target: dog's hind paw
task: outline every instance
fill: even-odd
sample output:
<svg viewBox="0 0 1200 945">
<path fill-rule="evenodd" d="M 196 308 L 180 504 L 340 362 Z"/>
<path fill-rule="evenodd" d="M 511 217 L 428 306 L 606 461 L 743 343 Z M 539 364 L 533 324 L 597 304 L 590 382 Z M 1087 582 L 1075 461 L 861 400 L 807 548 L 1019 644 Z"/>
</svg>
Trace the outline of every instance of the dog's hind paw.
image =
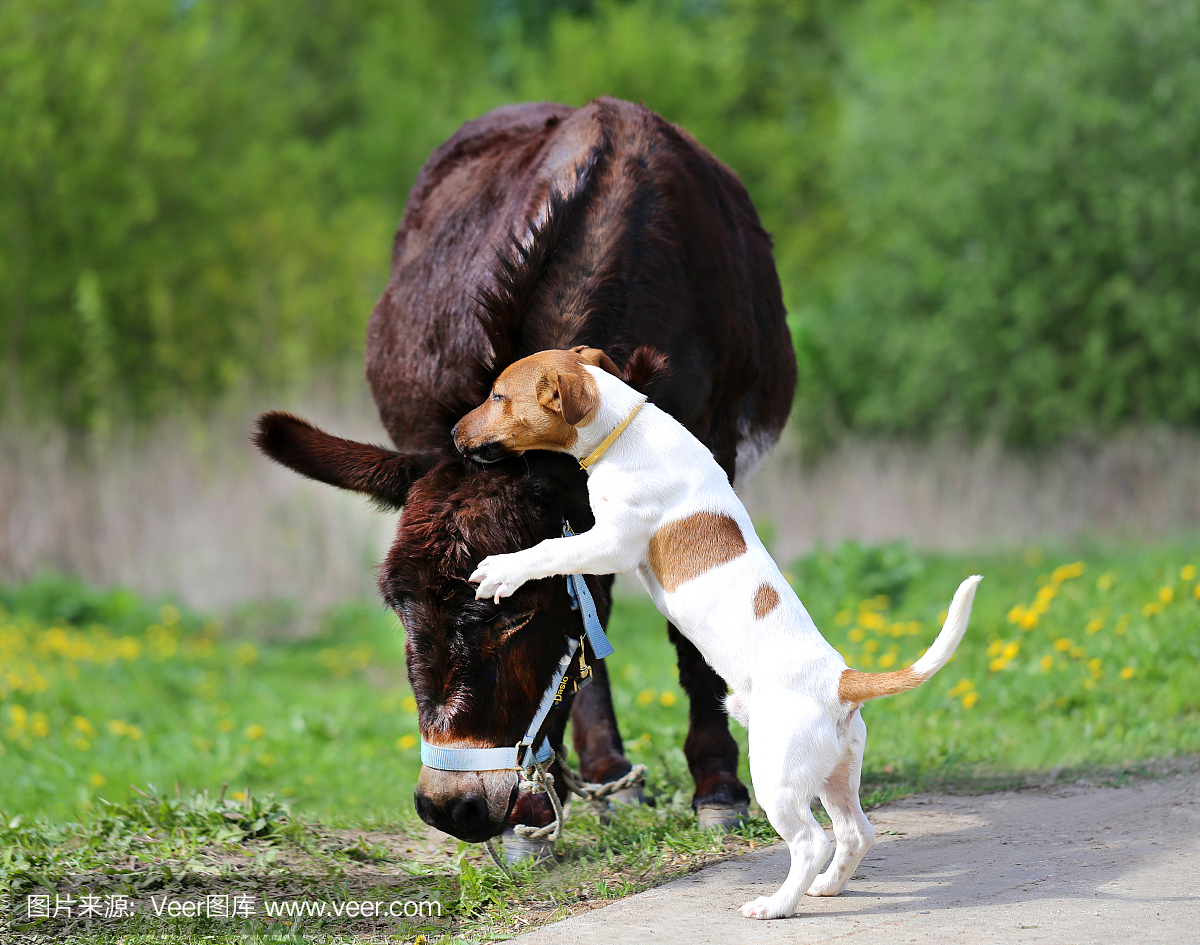
<svg viewBox="0 0 1200 945">
<path fill-rule="evenodd" d="M 826 873 L 817 877 L 807 891 L 807 896 L 820 897 L 827 897 L 840 895 L 847 883 L 840 880 L 840 876 Z"/>
<path fill-rule="evenodd" d="M 777 896 L 772 897 L 762 897 L 747 903 L 741 907 L 741 914 L 747 918 L 762 919 L 768 919 L 781 918 L 791 913 L 786 907 L 786 903 Z"/>
</svg>

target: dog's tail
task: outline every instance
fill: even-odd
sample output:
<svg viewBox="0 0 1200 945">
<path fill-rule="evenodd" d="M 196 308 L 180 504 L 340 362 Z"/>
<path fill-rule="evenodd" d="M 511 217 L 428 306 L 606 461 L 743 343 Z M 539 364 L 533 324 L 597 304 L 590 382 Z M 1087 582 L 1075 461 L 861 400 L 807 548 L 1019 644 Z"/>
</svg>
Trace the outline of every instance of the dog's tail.
<svg viewBox="0 0 1200 945">
<path fill-rule="evenodd" d="M 912 689 L 929 679 L 949 661 L 966 631 L 976 589 L 983 577 L 976 575 L 964 580 L 954 595 L 943 627 L 932 646 L 912 666 L 893 672 L 869 673 L 847 668 L 840 676 L 837 693 L 843 702 L 860 704 L 870 699 L 891 695 Z"/>
</svg>

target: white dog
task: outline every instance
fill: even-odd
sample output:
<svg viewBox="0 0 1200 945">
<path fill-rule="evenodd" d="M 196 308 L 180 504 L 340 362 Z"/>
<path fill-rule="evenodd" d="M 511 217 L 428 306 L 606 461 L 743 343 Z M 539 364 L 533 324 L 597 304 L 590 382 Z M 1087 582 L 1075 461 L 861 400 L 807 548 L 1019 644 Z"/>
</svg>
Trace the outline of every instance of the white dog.
<svg viewBox="0 0 1200 945">
<path fill-rule="evenodd" d="M 711 452 L 686 429 L 623 382 L 603 352 L 581 346 L 570 351 L 545 351 L 514 363 L 499 376 L 488 400 L 463 418 L 453 432 L 462 453 L 490 458 L 537 448 L 569 452 L 585 467 L 595 526 L 581 535 L 544 541 L 528 550 L 485 558 L 471 577 L 480 599 L 507 597 L 525 582 L 554 575 L 637 572 L 659 610 L 687 636 L 729 685 L 728 712 L 749 730 L 749 765 L 759 804 L 791 851 L 791 868 L 777 893 L 744 904 L 744 916 L 764 919 L 792 915 L 803 895 L 828 896 L 840 894 L 874 840 L 874 831 L 861 809 L 858 794 L 866 731 L 859 709 L 866 700 L 915 688 L 947 663 L 965 632 L 979 575 L 961 582 L 935 644 L 910 668 L 877 674 L 854 671 L 820 633 L 756 535 L 749 516 Z M 827 870 L 818 875 L 831 847 L 809 806 L 818 795 L 832 820 L 837 850 Z"/>
</svg>

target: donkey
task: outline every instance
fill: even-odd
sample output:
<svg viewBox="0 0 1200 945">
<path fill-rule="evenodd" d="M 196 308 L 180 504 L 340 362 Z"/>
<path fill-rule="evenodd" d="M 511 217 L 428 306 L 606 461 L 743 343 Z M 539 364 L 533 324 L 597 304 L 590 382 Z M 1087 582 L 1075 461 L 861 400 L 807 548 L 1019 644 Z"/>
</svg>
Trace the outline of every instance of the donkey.
<svg viewBox="0 0 1200 945">
<path fill-rule="evenodd" d="M 372 314 L 367 333 L 367 378 L 394 449 L 343 440 L 285 413 L 260 416 L 255 441 L 269 457 L 310 478 L 368 495 L 384 508 L 402 510 L 394 542 L 379 570 L 379 591 L 405 627 L 408 674 L 418 707 L 424 752 L 471 752 L 517 745 L 536 717 L 540 744 L 561 747 L 568 715 L 583 778 L 607 782 L 629 772 L 603 662 L 593 660 L 594 683 L 543 716 L 538 707 L 581 624 L 563 579 L 532 581 L 501 602 L 478 601 L 467 579 L 481 558 L 524 548 L 563 533 L 564 521 L 580 532 L 593 526 L 584 474 L 568 456 L 533 451 L 493 462 L 463 460 L 449 436 L 454 421 L 482 399 L 505 366 L 534 351 L 585 345 L 607 351 L 612 369 L 682 423 L 710 449 L 730 480 L 750 474 L 777 440 L 791 407 L 797 370 L 769 240 L 740 181 L 684 131 L 638 105 L 603 97 L 579 109 L 544 103 L 502 107 L 468 123 L 433 153 L 414 184 L 393 246 L 391 278 Z M 727 686 L 692 645 L 668 624 L 691 714 L 684 750 L 696 785 L 693 803 L 703 825 L 726 826 L 747 809 L 749 795 L 737 776 L 738 751 L 723 707 Z M 523 791 L 513 765 L 487 762 L 481 771 L 422 766 L 415 793 L 417 811 L 428 824 L 467 841 L 488 841 L 511 824 L 546 825 L 553 817 L 547 797 Z M 612 577 L 585 578 L 602 625 L 609 619 Z"/>
</svg>

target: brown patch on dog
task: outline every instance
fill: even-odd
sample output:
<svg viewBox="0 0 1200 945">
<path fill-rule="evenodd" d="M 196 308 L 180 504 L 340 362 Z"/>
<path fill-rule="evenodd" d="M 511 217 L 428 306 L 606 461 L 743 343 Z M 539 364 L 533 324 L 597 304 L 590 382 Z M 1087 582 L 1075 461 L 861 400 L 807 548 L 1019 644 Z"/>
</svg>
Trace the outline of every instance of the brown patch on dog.
<svg viewBox="0 0 1200 945">
<path fill-rule="evenodd" d="M 758 587 L 754 599 L 754 611 L 756 619 L 762 619 L 774 609 L 779 603 L 780 597 L 777 591 L 770 584 L 764 583 Z"/>
<path fill-rule="evenodd" d="M 524 358 L 509 366 L 497 379 L 487 401 L 464 416 L 456 426 L 456 445 L 462 453 L 497 445 L 511 453 L 521 453 L 532 448 L 568 452 L 577 439 L 576 426 L 584 422 L 599 406 L 599 395 L 595 380 L 583 367 L 584 363 L 608 369 L 602 362 L 611 363 L 601 350 L 581 347 L 582 351 L 544 351 Z"/>
<path fill-rule="evenodd" d="M 649 564 L 660 584 L 668 591 L 673 591 L 682 584 L 745 553 L 746 544 L 738 523 L 728 516 L 706 512 L 699 512 L 682 519 L 668 523 L 656 531 L 649 542 Z"/>
<path fill-rule="evenodd" d="M 874 698 L 892 695 L 913 689 L 925 681 L 925 677 L 921 676 L 911 666 L 897 671 L 881 673 L 869 673 L 847 668 L 840 676 L 838 686 L 839 699 L 847 703 L 861 703 Z"/>
</svg>

